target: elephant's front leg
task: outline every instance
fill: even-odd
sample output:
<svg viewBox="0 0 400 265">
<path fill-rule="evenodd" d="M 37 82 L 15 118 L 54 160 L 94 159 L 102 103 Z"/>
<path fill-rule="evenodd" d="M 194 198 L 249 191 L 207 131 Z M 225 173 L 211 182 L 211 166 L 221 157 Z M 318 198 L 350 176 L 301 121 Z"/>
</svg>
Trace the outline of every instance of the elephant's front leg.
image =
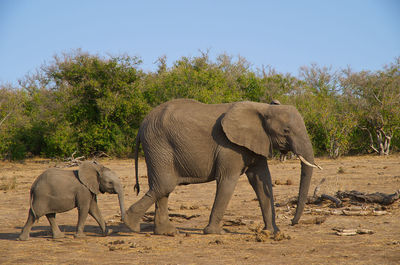
<svg viewBox="0 0 400 265">
<path fill-rule="evenodd" d="M 175 227 L 171 222 L 169 219 L 168 210 L 168 195 L 157 200 L 155 206 L 155 221 L 154 219 L 155 226 L 154 233 L 160 235 L 172 235 L 177 233 L 177 231 Z"/>
<path fill-rule="evenodd" d="M 246 173 L 247 177 L 257 196 L 260 206 L 262 213 L 265 226 L 264 228 L 273 232 L 276 233 L 280 230 L 276 225 L 275 220 L 275 215 L 274 202 L 272 188 L 272 182 L 270 173 L 268 167 L 265 162 L 248 169 Z"/>
<path fill-rule="evenodd" d="M 99 209 L 98 206 L 96 197 L 94 197 L 91 202 L 89 210 L 89 214 L 94 218 L 100 227 L 104 236 L 107 236 L 108 234 L 108 229 L 106 226 L 105 222 Z"/>
<path fill-rule="evenodd" d="M 78 217 L 77 230 L 75 235 L 73 236 L 77 238 L 84 237 L 85 237 L 84 230 L 84 225 L 87 218 L 90 206 L 90 200 L 89 202 L 82 205 L 78 206 Z"/>
<path fill-rule="evenodd" d="M 215 199 L 208 224 L 203 231 L 206 234 L 221 234 L 221 228 L 220 223 L 223 217 L 225 211 L 231 198 L 237 183 L 238 179 L 240 175 L 232 177 L 223 177 L 217 180 L 217 188 L 216 192 Z"/>
</svg>

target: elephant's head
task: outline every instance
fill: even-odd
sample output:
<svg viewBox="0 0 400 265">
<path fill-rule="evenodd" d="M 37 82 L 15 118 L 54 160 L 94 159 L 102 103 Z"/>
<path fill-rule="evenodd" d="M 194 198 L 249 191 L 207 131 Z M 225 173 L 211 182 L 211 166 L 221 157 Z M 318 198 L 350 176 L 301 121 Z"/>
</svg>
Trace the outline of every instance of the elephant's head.
<svg viewBox="0 0 400 265">
<path fill-rule="evenodd" d="M 95 194 L 104 193 L 118 194 L 122 220 L 124 220 L 125 209 L 124 206 L 124 194 L 122 184 L 117 176 L 115 172 L 114 172 L 108 168 L 101 165 L 95 162 L 90 162 L 86 161 L 81 164 L 78 171 L 78 176 L 80 180 L 91 192 Z"/>
<path fill-rule="evenodd" d="M 291 151 L 299 157 L 301 161 L 301 176 L 298 201 L 295 215 L 291 224 L 297 224 L 302 214 L 306 202 L 311 179 L 313 167 L 318 167 L 314 162 L 314 157 L 312 145 L 307 133 L 303 119 L 295 107 L 287 105 L 269 104 L 250 102 L 239 102 L 233 104 L 222 120 L 222 127 L 229 140 L 234 143 L 247 148 L 257 154 L 267 157 L 271 157 L 273 149 L 278 150 L 284 153 Z"/>
</svg>

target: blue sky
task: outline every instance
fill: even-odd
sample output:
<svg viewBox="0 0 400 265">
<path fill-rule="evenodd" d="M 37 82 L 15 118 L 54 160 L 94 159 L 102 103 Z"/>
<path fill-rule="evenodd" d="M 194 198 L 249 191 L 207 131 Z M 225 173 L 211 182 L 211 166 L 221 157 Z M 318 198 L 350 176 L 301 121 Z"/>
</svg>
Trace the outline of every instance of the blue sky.
<svg viewBox="0 0 400 265">
<path fill-rule="evenodd" d="M 157 58 L 166 55 L 168 66 L 183 56 L 199 56 L 201 51 L 209 50 L 211 58 L 223 53 L 245 57 L 255 69 L 264 66 L 270 66 L 283 73 L 290 73 L 297 76 L 300 66 L 315 64 L 339 69 L 351 66 L 355 71 L 380 69 L 400 55 L 400 1 L 392 0 L 350 0 L 320 1 L 314 0 L 250 1 L 207 1 L 141 1 L 39 0 L 0 0 L 0 83 L 14 83 L 29 73 L 33 73 L 44 63 L 50 63 L 54 55 L 80 48 L 84 51 L 105 56 L 125 54 L 142 57 L 143 63 L 140 67 L 147 71 L 155 71 Z"/>
</svg>

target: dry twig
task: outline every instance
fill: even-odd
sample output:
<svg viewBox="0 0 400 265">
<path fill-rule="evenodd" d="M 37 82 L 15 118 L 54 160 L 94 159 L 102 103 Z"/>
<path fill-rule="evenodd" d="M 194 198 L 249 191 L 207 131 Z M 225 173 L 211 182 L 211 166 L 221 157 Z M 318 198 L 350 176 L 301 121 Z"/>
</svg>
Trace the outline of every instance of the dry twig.
<svg viewBox="0 0 400 265">
<path fill-rule="evenodd" d="M 73 167 L 78 166 L 83 162 L 82 160 L 86 157 L 82 156 L 75 158 L 74 156 L 76 153 L 76 151 L 72 153 L 71 157 L 67 158 L 66 161 L 66 165 L 65 163 L 64 167 Z"/>
</svg>

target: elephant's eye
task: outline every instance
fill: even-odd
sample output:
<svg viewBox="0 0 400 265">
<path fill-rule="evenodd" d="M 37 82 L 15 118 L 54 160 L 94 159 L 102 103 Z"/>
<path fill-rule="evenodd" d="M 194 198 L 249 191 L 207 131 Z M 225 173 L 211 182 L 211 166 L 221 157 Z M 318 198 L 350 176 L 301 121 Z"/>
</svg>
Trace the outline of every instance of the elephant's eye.
<svg viewBox="0 0 400 265">
<path fill-rule="evenodd" d="M 286 128 L 283 130 L 285 135 L 289 134 L 289 132 L 290 132 L 288 128 Z"/>
</svg>

